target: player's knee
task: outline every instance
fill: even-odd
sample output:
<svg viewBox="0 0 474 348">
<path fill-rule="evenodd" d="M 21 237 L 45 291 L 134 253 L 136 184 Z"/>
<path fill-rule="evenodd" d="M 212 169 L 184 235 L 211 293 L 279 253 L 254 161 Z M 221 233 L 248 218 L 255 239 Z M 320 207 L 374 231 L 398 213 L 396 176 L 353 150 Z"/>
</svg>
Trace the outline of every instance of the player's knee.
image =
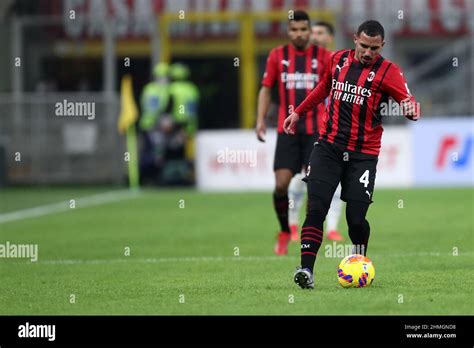
<svg viewBox="0 0 474 348">
<path fill-rule="evenodd" d="M 366 219 L 366 214 L 368 207 L 368 203 L 349 201 L 346 208 L 346 216 L 347 224 L 350 230 L 356 231 L 360 231 L 364 230 L 368 228 L 368 223 Z"/>
<path fill-rule="evenodd" d="M 329 204 L 326 203 L 323 199 L 316 197 L 313 196 L 308 198 L 307 215 L 315 216 L 324 221 L 325 218 L 327 214 L 329 208 Z"/>
<path fill-rule="evenodd" d="M 278 183 L 275 187 L 275 194 L 279 196 L 282 196 L 288 194 L 288 186 L 282 185 L 283 184 L 278 185 Z"/>
<path fill-rule="evenodd" d="M 275 193 L 280 196 L 282 195 L 286 195 L 288 192 L 289 182 L 290 181 L 277 178 L 275 186 Z"/>
</svg>

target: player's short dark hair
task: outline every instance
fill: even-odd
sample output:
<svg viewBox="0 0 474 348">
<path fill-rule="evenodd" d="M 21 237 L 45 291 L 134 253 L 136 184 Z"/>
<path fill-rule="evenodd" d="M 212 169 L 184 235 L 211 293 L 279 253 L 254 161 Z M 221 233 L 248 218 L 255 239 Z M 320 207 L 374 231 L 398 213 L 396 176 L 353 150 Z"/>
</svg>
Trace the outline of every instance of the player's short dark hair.
<svg viewBox="0 0 474 348">
<path fill-rule="evenodd" d="M 379 22 L 375 20 L 367 20 L 360 25 L 357 31 L 357 35 L 359 35 L 363 32 L 367 35 L 371 37 L 374 37 L 380 35 L 383 41 L 384 37 L 384 29 L 380 22 Z"/>
<path fill-rule="evenodd" d="M 308 21 L 309 24 L 310 22 L 310 18 L 307 12 L 306 12 L 302 10 L 297 10 L 292 13 L 292 16 L 289 16 L 289 22 L 294 21 Z"/>
<path fill-rule="evenodd" d="M 315 23 L 314 26 L 322 26 L 326 28 L 329 33 L 330 33 L 333 37 L 335 33 L 335 29 L 334 27 L 331 23 L 324 21 L 319 21 Z"/>
</svg>

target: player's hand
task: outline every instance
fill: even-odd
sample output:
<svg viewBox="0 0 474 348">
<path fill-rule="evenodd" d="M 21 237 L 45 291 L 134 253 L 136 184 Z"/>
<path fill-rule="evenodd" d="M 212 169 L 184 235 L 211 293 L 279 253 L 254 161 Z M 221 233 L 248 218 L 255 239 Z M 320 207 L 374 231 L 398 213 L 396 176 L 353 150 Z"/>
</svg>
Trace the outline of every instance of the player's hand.
<svg viewBox="0 0 474 348">
<path fill-rule="evenodd" d="M 283 128 L 286 134 L 290 134 L 294 135 L 295 133 L 296 123 L 297 123 L 299 119 L 299 115 L 296 113 L 294 112 L 284 120 Z"/>
<path fill-rule="evenodd" d="M 257 122 L 256 131 L 257 137 L 260 142 L 265 142 L 266 126 L 265 122 Z"/>
<path fill-rule="evenodd" d="M 411 120 L 416 121 L 420 118 L 419 108 L 418 107 L 416 103 L 413 99 L 409 97 L 401 101 L 400 104 L 402 108 L 403 115 Z"/>
</svg>

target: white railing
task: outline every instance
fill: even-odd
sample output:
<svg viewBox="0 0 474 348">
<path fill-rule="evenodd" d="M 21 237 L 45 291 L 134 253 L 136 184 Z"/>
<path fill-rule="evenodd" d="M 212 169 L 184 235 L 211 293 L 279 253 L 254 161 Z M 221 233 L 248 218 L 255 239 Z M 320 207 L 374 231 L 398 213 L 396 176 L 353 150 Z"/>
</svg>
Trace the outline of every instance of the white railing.
<svg viewBox="0 0 474 348">
<path fill-rule="evenodd" d="M 117 122 L 119 111 L 119 97 L 115 94 L 89 93 L 25 93 L 20 95 L 0 94 L 0 147 L 5 147 L 8 182 L 13 183 L 31 184 L 86 183 L 119 183 L 123 175 L 123 158 L 124 148 L 123 141 L 117 131 Z"/>
</svg>

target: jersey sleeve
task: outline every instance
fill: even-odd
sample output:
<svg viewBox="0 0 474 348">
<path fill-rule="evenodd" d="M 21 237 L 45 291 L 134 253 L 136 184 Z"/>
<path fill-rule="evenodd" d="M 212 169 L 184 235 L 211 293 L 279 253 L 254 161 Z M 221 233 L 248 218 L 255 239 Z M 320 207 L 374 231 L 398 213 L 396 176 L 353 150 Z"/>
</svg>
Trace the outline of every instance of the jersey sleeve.
<svg viewBox="0 0 474 348">
<path fill-rule="evenodd" d="M 409 89 L 406 81 L 400 68 L 396 65 L 392 64 L 388 69 L 387 73 L 382 83 L 381 89 L 385 92 L 391 97 L 398 103 L 408 98 L 411 102 L 415 104 L 415 108 L 419 117 L 419 108 L 416 107 L 417 103 L 415 99 L 412 95 Z"/>
<path fill-rule="evenodd" d="M 318 84 L 313 90 L 294 111 L 298 114 L 301 115 L 307 112 L 325 100 L 330 93 L 331 88 L 332 74 L 332 63 L 333 55 L 331 54 L 328 61 L 327 61 L 325 70 L 322 78 Z"/>
<path fill-rule="evenodd" d="M 277 79 L 278 73 L 278 67 L 276 49 L 273 49 L 270 53 L 267 59 L 266 64 L 265 72 L 263 76 L 262 82 L 261 85 L 269 88 L 273 87 Z"/>
<path fill-rule="evenodd" d="M 383 91 L 387 93 L 395 100 L 399 103 L 403 100 L 412 96 L 409 90 L 405 79 L 399 67 L 394 64 L 391 64 L 382 83 L 381 87 Z"/>
</svg>

